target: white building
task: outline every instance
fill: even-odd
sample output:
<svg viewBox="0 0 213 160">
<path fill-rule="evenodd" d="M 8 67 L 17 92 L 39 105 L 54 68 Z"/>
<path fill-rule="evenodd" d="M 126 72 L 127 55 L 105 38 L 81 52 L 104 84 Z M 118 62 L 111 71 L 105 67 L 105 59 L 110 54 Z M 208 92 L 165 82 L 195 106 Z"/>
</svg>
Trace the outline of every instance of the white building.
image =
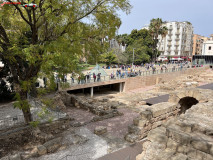
<svg viewBox="0 0 213 160">
<path fill-rule="evenodd" d="M 125 52 L 126 48 L 126 44 L 124 47 L 123 45 L 118 43 L 115 39 L 113 39 L 109 41 L 110 45 L 110 48 L 113 49 L 119 49 L 123 52 Z"/>
<path fill-rule="evenodd" d="M 183 57 L 192 56 L 193 37 L 193 28 L 191 23 L 187 22 L 167 22 L 163 25 L 166 26 L 168 28 L 168 32 L 166 36 L 164 37 L 159 36 L 158 50 L 161 52 L 161 56 L 168 56 L 177 58 L 178 57 Z"/>
<path fill-rule="evenodd" d="M 212 34 L 210 40 L 203 42 L 202 51 L 202 55 L 213 55 L 213 36 Z"/>
</svg>

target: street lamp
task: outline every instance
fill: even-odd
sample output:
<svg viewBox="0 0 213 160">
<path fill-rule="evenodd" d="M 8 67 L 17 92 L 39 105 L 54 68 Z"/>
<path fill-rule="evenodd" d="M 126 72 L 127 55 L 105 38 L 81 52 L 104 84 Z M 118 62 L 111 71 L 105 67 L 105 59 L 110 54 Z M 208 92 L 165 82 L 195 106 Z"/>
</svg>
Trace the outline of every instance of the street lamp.
<svg viewBox="0 0 213 160">
<path fill-rule="evenodd" d="M 136 48 L 133 48 L 133 60 L 132 67 L 134 64 L 134 49 Z"/>
</svg>

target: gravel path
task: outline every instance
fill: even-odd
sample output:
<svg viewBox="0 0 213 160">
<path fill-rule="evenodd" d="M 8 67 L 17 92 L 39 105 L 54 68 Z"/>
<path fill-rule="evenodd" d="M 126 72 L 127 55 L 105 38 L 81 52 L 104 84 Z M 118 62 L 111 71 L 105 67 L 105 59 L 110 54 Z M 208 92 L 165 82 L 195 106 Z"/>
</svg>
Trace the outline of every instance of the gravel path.
<svg viewBox="0 0 213 160">
<path fill-rule="evenodd" d="M 123 138 L 128 132 L 128 126 L 133 123 L 133 119 L 137 117 L 139 114 L 135 112 L 130 109 L 126 108 L 121 108 L 117 110 L 125 115 L 114 117 L 115 118 L 105 119 L 106 120 L 90 123 L 87 125 L 86 126 L 89 130 L 93 132 L 95 127 L 98 126 L 106 126 L 107 128 L 108 134 L 110 134 L 114 136 L 112 137 Z"/>
</svg>

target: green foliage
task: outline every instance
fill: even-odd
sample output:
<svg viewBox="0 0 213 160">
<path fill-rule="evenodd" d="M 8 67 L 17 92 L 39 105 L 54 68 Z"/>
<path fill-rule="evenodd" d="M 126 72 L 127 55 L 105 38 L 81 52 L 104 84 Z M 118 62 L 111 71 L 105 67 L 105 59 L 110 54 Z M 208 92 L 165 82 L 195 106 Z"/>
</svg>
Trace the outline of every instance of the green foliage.
<svg viewBox="0 0 213 160">
<path fill-rule="evenodd" d="M 26 111 L 31 107 L 30 104 L 27 102 L 29 101 L 25 99 L 23 100 L 18 92 L 17 94 L 16 92 L 15 98 L 17 101 L 13 104 L 14 108 L 20 108 L 18 109 Z"/>
<path fill-rule="evenodd" d="M 106 65 L 111 65 L 112 63 L 116 63 L 117 62 L 117 58 L 116 53 L 115 55 L 113 50 L 110 51 L 105 53 L 101 55 L 102 59 L 103 60 L 101 61 L 106 63 Z"/>
<path fill-rule="evenodd" d="M 59 78 L 63 78 L 67 73 L 71 73 L 77 71 L 77 67 L 79 62 L 82 57 L 85 57 L 94 63 L 98 63 L 100 60 L 100 54 L 104 53 L 109 46 L 105 39 L 110 39 L 114 37 L 117 29 L 121 26 L 121 22 L 116 11 L 120 10 L 129 13 L 131 6 L 128 0 L 87 0 L 89 1 L 81 0 L 58 1 L 46 0 L 36 0 L 33 2 L 37 4 L 37 8 L 30 7 L 26 8 L 21 6 L 25 3 L 21 1 L 22 5 L 4 5 L 0 10 L 0 57 L 4 64 L 8 65 L 9 70 L 13 77 L 13 81 L 16 86 L 15 88 L 17 93 L 25 94 L 18 98 L 22 101 L 15 105 L 20 109 L 30 107 L 25 100 L 28 92 L 35 89 L 35 83 L 39 73 L 40 72 L 47 76 L 51 84 L 49 88 L 54 88 L 52 79 L 54 72 L 58 72 Z"/>
<path fill-rule="evenodd" d="M 41 122 L 37 121 L 32 121 L 29 123 L 32 127 L 36 128 L 39 124 Z"/>
<path fill-rule="evenodd" d="M 70 84 L 67 82 L 61 82 L 60 84 L 60 88 L 65 89 L 70 87 Z"/>
<path fill-rule="evenodd" d="M 161 18 L 156 18 L 158 19 L 153 19 L 150 21 L 150 25 L 149 28 L 152 38 L 153 42 L 154 42 L 152 46 L 153 53 L 154 55 L 152 56 L 152 60 L 155 60 L 159 55 L 159 53 L 157 49 L 157 45 L 159 41 L 158 38 L 160 34 L 163 37 L 165 37 L 168 31 L 168 29 L 164 26 L 163 25 L 164 22 L 163 22 Z"/>
<path fill-rule="evenodd" d="M 126 52 L 125 53 L 125 57 L 127 57 L 127 63 L 132 63 L 133 61 L 133 48 L 134 50 L 134 60 L 135 64 L 139 64 L 147 62 L 149 62 L 151 57 L 152 57 L 153 53 L 151 48 L 153 44 L 153 39 L 152 41 L 151 35 L 149 31 L 145 29 L 138 30 L 134 29 L 128 37 L 124 38 L 126 39 L 125 41 L 127 44 Z M 119 60 L 119 57 L 118 58 Z"/>
</svg>

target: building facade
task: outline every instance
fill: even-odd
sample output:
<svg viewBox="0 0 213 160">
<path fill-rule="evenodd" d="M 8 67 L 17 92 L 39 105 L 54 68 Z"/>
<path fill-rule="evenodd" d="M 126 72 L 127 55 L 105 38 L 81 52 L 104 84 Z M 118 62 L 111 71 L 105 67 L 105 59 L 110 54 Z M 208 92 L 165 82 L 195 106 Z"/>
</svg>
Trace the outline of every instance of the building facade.
<svg viewBox="0 0 213 160">
<path fill-rule="evenodd" d="M 203 41 L 202 50 L 202 55 L 213 55 L 213 34 L 212 34 L 210 39 L 204 42 Z"/>
<path fill-rule="evenodd" d="M 166 26 L 168 28 L 168 32 L 166 36 L 165 37 L 159 36 L 158 49 L 161 53 L 161 56 L 174 57 L 187 57 L 192 56 L 192 48 L 193 40 L 192 42 L 193 34 L 193 27 L 191 23 L 189 22 L 167 22 L 163 25 Z"/>
<path fill-rule="evenodd" d="M 201 55 L 202 53 L 202 51 L 203 43 L 209 40 L 209 39 L 210 38 L 206 37 L 196 34 L 194 34 L 193 37 L 193 50 L 192 55 Z"/>
<path fill-rule="evenodd" d="M 109 41 L 110 47 L 112 49 L 118 49 L 122 51 L 120 52 L 125 52 L 126 48 L 126 44 L 124 47 L 123 45 L 118 43 L 115 39 L 113 39 Z"/>
</svg>

